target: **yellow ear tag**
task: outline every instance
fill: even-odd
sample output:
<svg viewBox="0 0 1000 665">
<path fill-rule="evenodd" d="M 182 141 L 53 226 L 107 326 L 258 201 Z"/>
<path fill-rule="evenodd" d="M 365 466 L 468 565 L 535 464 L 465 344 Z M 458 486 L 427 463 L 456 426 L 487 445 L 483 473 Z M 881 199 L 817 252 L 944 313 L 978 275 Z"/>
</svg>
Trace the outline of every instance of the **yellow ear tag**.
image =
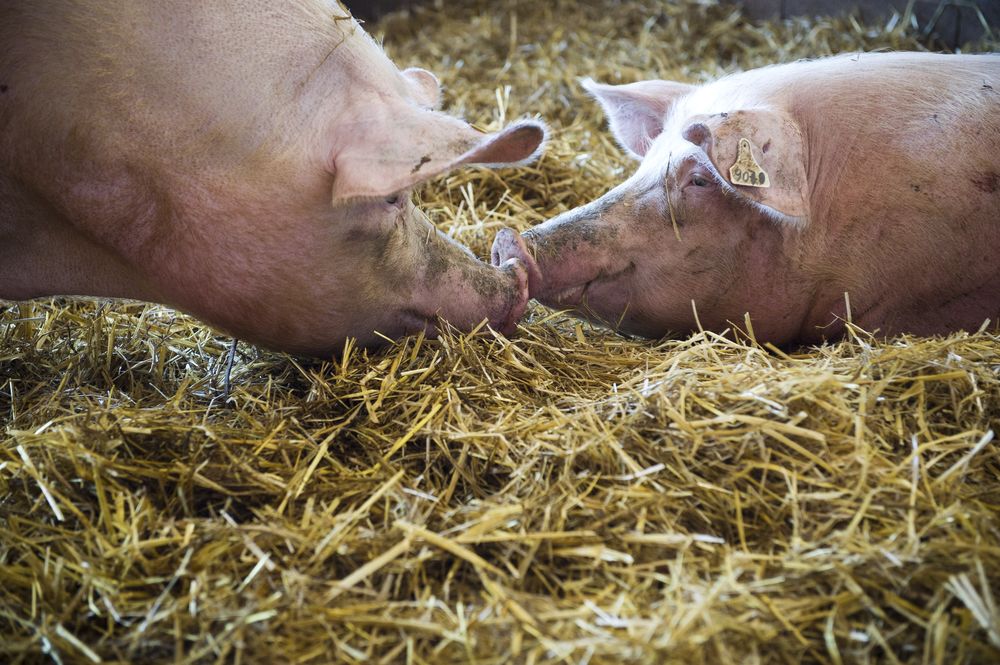
<svg viewBox="0 0 1000 665">
<path fill-rule="evenodd" d="M 746 138 L 740 138 L 738 145 L 738 153 L 735 164 L 730 169 L 730 180 L 735 185 L 740 185 L 765 188 L 770 187 L 770 178 L 755 160 L 752 154 L 750 141 Z"/>
</svg>

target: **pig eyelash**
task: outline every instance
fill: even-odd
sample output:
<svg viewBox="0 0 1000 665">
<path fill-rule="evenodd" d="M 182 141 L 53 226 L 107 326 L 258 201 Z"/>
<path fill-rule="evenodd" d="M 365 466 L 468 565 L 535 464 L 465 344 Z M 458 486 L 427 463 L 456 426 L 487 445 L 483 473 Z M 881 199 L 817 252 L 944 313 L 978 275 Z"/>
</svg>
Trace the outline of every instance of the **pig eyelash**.
<svg viewBox="0 0 1000 665">
<path fill-rule="evenodd" d="M 409 192 L 404 190 L 395 192 L 389 195 L 383 197 L 378 201 L 394 219 L 394 225 L 398 225 L 405 221 L 405 212 L 410 199 Z"/>
<path fill-rule="evenodd" d="M 406 196 L 401 192 L 396 192 L 384 198 L 383 201 L 385 204 L 391 207 L 397 207 L 401 208 L 405 202 Z"/>
</svg>

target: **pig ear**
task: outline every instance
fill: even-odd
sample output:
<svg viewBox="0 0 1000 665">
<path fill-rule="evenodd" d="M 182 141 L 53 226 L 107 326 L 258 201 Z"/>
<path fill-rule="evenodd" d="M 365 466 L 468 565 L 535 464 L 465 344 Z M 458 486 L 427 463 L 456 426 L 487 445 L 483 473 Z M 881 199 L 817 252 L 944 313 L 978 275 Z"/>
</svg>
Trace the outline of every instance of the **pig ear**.
<svg viewBox="0 0 1000 665">
<path fill-rule="evenodd" d="M 662 131 L 667 116 L 674 102 L 681 96 L 693 90 L 694 86 L 670 81 L 652 80 L 620 85 L 601 84 L 589 79 L 581 79 L 582 86 L 600 102 L 608 119 L 611 130 L 620 144 L 632 157 L 640 159 L 645 155 L 653 141 Z"/>
<path fill-rule="evenodd" d="M 683 138 L 703 148 L 723 179 L 740 195 L 776 218 L 804 225 L 809 211 L 808 181 L 805 168 L 805 147 L 802 135 L 797 123 L 785 113 L 766 109 L 754 109 L 723 113 L 692 119 L 682 131 Z"/>
<path fill-rule="evenodd" d="M 334 205 L 355 199 L 382 197 L 401 191 L 462 165 L 477 164 L 493 166 L 522 163 L 536 157 L 547 135 L 546 125 L 536 120 L 521 120 L 493 134 L 483 133 L 459 119 L 440 113 L 401 103 L 382 103 L 367 110 L 368 117 L 338 128 L 335 152 L 331 155 L 329 167 L 333 175 L 332 201 Z"/>
<path fill-rule="evenodd" d="M 432 73 L 424 69 L 414 67 L 405 70 L 401 73 L 407 81 L 413 99 L 420 105 L 429 109 L 437 109 L 440 103 L 441 94 L 439 81 Z"/>
</svg>

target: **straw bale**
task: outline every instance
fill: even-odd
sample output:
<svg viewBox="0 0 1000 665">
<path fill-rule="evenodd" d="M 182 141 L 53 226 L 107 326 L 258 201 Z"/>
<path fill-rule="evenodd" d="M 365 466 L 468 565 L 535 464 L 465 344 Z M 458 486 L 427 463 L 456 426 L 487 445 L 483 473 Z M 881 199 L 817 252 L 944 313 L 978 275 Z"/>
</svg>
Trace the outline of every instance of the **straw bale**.
<svg viewBox="0 0 1000 665">
<path fill-rule="evenodd" d="M 534 305 L 515 338 L 448 331 L 439 341 L 411 337 L 377 353 L 347 347 L 342 358 L 318 363 L 238 345 L 229 395 L 222 388 L 230 340 L 161 305 L 58 300 L 3 305 L 0 322 L 0 659 L 6 662 L 741 663 L 1000 663 L 1000 529 L 1000 462 L 995 435 L 1000 418 L 1000 336 L 986 329 L 939 338 L 877 339 L 858 329 L 844 342 L 802 350 L 761 347 L 748 332 L 654 341 L 625 338 Z M 548 151 L 536 165 L 499 172 L 466 169 L 430 183 L 417 194 L 435 222 L 483 256 L 497 228 L 523 228 L 601 194 L 630 169 L 575 81 L 581 75 L 614 82 L 657 76 L 700 82 L 737 69 L 850 49 L 934 48 L 907 19 L 866 27 L 849 18 L 752 23 L 732 6 L 706 1 L 500 2 L 440 0 L 369 26 L 401 66 L 422 65 L 441 75 L 446 107 L 489 129 L 525 114 L 543 114 L 556 130 Z"/>
</svg>

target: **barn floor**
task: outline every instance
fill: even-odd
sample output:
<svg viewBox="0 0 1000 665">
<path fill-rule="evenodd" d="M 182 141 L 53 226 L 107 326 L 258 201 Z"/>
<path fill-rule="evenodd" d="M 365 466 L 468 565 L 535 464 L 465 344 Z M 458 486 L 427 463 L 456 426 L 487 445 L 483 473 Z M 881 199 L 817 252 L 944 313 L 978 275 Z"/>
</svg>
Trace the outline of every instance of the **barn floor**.
<svg viewBox="0 0 1000 665">
<path fill-rule="evenodd" d="M 516 337 L 449 335 L 438 341 L 409 338 L 380 353 L 347 352 L 342 360 L 322 364 L 239 345 L 228 401 L 221 388 L 229 340 L 166 308 L 134 304 L 53 301 L 1 306 L 0 343 L 0 662 L 452 663 L 1000 663 L 1000 456 L 994 434 L 1000 422 L 1000 336 L 988 331 L 939 339 L 876 339 L 859 330 L 843 344 L 782 351 L 706 333 L 674 341 L 629 340 L 534 305 Z M 863 27 L 847 19 L 750 24 L 735 9 L 708 2 L 489 2 L 465 0 L 368 25 L 400 66 L 420 65 L 435 71 L 447 86 L 444 107 L 488 129 L 526 114 L 540 113 L 556 131 L 547 152 L 535 166 L 503 171 L 467 170 L 428 184 L 419 194 L 432 218 L 483 256 L 501 226 L 522 228 L 600 195 L 631 169 L 604 128 L 602 115 L 575 82 L 582 75 L 616 83 L 654 77 L 702 81 L 742 68 L 853 49 L 928 48 L 910 24 Z"/>
</svg>

